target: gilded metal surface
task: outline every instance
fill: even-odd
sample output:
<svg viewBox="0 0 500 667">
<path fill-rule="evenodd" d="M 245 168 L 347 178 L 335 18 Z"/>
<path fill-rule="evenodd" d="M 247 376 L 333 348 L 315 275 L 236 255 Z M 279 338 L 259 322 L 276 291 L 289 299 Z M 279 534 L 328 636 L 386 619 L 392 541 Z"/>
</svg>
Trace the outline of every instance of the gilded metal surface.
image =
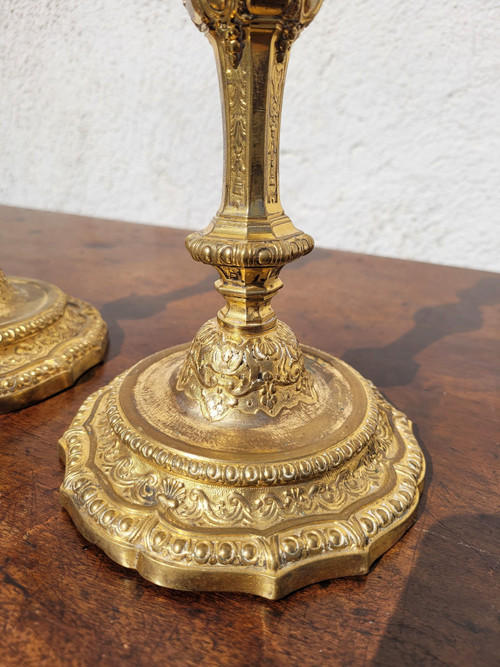
<svg viewBox="0 0 500 667">
<path fill-rule="evenodd" d="M 193 259 L 215 266 L 220 278 L 214 286 L 227 302 L 215 318 L 202 326 L 191 344 L 160 352 L 144 360 L 87 400 L 59 444 L 67 467 L 60 497 L 82 533 L 117 561 L 161 585 L 182 589 L 244 591 L 275 599 L 322 578 L 366 573 L 373 561 L 397 541 L 413 521 L 426 465 L 407 418 L 386 402 L 373 386 L 347 365 L 327 354 L 300 346 L 290 328 L 278 320 L 270 302 L 282 285 L 279 275 L 283 266 L 313 250 L 313 238 L 295 228 L 281 206 L 279 191 L 279 135 L 284 83 L 291 44 L 320 9 L 321 0 L 184 0 L 194 22 L 210 38 L 218 65 L 225 133 L 224 185 L 221 206 L 206 230 L 189 235 L 185 243 Z"/>
<path fill-rule="evenodd" d="M 0 270 L 0 413 L 12 411 L 42 400 L 74 383 L 79 376 L 102 359 L 107 344 L 107 329 L 98 312 L 87 303 L 67 296 L 58 288 L 45 282 L 21 278 L 8 278 Z"/>
</svg>

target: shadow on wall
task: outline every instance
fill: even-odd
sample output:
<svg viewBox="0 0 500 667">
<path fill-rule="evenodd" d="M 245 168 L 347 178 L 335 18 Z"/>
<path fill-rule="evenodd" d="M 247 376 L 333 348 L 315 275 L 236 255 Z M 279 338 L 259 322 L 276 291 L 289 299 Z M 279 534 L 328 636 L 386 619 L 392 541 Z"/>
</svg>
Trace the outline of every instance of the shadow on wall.
<svg viewBox="0 0 500 667">
<path fill-rule="evenodd" d="M 484 278 L 470 288 L 459 292 L 457 302 L 422 308 L 417 311 L 413 318 L 415 323 L 412 329 L 385 347 L 379 348 L 364 348 L 348 350 L 341 358 L 380 387 L 401 386 L 411 384 L 421 366 L 415 359 L 416 355 L 433 343 L 448 335 L 473 331 L 481 329 L 483 322 L 480 307 L 500 303 L 500 276 Z"/>
<path fill-rule="evenodd" d="M 437 664 L 456 665 L 498 665 L 498 607 L 500 603 L 500 580 L 495 574 L 500 557 L 500 517 L 486 514 L 453 515 L 437 522 L 427 531 L 418 548 L 418 556 L 406 588 L 401 596 L 398 606 L 379 645 L 373 665 L 433 665 Z"/>
</svg>

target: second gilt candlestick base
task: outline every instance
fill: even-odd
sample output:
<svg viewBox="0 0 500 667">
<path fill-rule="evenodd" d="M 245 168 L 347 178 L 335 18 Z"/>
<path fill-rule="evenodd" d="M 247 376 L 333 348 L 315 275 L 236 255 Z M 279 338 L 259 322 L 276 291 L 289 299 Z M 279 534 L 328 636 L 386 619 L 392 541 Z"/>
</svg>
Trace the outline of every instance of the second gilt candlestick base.
<svg viewBox="0 0 500 667">
<path fill-rule="evenodd" d="M 207 33 L 215 49 L 219 68 L 225 124 L 225 177 L 222 206 L 207 230 L 189 235 L 186 244 L 193 259 L 215 266 L 220 277 L 215 286 L 227 302 L 216 318 L 204 324 L 191 344 L 169 349 L 144 360 L 85 401 L 60 443 L 66 471 L 60 497 L 81 532 L 112 558 L 158 584 L 179 589 L 241 591 L 276 599 L 304 585 L 332 577 L 367 573 L 372 562 L 397 541 L 413 522 L 424 475 L 425 462 L 406 417 L 385 401 L 375 388 L 348 365 L 322 352 L 299 345 L 291 329 L 277 319 L 270 301 L 282 285 L 279 275 L 283 266 L 313 250 L 312 238 L 294 227 L 280 203 L 278 168 L 281 102 L 290 46 L 299 33 L 316 15 L 322 0 L 186 0 L 194 22 Z"/>
<path fill-rule="evenodd" d="M 72 385 L 87 370 L 101 361 L 107 347 L 107 328 L 98 311 L 88 303 L 68 296 L 57 287 L 40 280 L 10 277 L 8 280 L 0 270 L 0 413 L 14 411 L 42 400 Z"/>
</svg>

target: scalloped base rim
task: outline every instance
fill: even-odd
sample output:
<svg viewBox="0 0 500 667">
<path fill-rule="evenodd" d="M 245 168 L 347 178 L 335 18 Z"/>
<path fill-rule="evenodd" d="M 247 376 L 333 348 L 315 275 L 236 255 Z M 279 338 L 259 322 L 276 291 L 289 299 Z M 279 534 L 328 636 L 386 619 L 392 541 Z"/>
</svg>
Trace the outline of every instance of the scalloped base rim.
<svg viewBox="0 0 500 667">
<path fill-rule="evenodd" d="M 83 520 L 78 507 L 67 493 L 61 490 L 60 494 L 61 502 L 79 531 L 85 539 L 99 547 L 112 560 L 124 567 L 135 570 L 145 579 L 159 586 L 183 591 L 244 593 L 258 596 L 273 600 L 278 600 L 302 588 L 319 582 L 336 578 L 366 575 L 374 562 L 399 541 L 415 522 L 420 492 L 417 496 L 413 507 L 405 518 L 392 525 L 391 529 L 376 539 L 365 549 L 360 549 L 357 553 L 326 556 L 320 561 L 302 563 L 286 572 L 270 575 L 247 572 L 243 573 L 213 572 L 206 570 L 195 572 L 186 571 L 186 568 L 154 559 L 144 552 L 103 537 Z M 64 453 L 60 457 L 64 461 Z"/>
</svg>

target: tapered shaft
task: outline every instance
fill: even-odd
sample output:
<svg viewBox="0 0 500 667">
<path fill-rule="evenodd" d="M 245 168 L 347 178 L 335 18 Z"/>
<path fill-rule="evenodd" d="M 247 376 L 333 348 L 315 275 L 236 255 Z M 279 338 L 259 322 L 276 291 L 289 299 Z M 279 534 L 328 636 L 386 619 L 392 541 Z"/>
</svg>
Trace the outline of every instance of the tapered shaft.
<svg viewBox="0 0 500 667">
<path fill-rule="evenodd" d="M 218 213 L 204 233 L 188 236 L 187 245 L 194 259 L 215 265 L 222 279 L 215 285 L 228 303 L 217 316 L 222 326 L 249 333 L 258 333 L 274 328 L 276 317 L 270 303 L 271 299 L 282 285 L 278 275 L 285 264 L 313 249 L 312 238 L 296 229 L 282 208 L 279 190 L 279 144 L 282 101 L 290 47 L 303 26 L 312 20 L 322 1 L 268 0 L 261 2 L 187 0 L 187 6 L 195 23 L 208 34 L 216 55 L 221 91 L 225 140 L 223 197 Z"/>
</svg>

